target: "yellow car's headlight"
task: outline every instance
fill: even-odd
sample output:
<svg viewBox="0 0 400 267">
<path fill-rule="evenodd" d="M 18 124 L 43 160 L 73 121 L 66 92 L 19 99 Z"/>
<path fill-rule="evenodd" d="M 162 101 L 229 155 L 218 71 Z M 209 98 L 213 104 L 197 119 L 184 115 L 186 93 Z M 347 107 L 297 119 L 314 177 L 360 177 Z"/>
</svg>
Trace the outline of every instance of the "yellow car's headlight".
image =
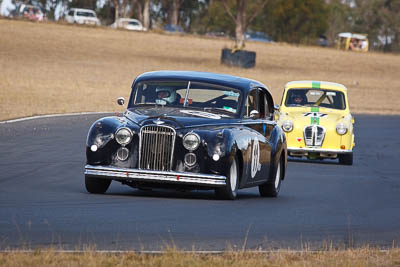
<svg viewBox="0 0 400 267">
<path fill-rule="evenodd" d="M 282 129 L 286 132 L 289 132 L 293 130 L 293 122 L 289 120 L 285 120 L 282 125 Z"/>
<path fill-rule="evenodd" d="M 347 133 L 347 126 L 343 123 L 341 122 L 336 125 L 336 130 L 339 135 L 343 135 Z"/>
</svg>

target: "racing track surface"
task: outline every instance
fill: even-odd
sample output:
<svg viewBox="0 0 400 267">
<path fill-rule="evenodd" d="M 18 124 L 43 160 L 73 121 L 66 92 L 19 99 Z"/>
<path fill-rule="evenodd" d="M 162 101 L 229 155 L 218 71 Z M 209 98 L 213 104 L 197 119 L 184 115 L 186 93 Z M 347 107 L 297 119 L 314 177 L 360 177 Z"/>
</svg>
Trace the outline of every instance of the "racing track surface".
<svg viewBox="0 0 400 267">
<path fill-rule="evenodd" d="M 343 166 L 334 161 L 320 162 L 293 160 L 288 163 L 287 175 L 278 199 L 259 198 L 257 187 L 240 191 L 238 201 L 216 200 L 212 191 L 179 192 L 162 190 L 154 191 L 141 191 L 113 182 L 106 195 L 89 195 L 84 188 L 85 141 L 88 128 L 101 114 L 37 119 L 0 125 L 0 249 L 13 248 L 31 248 L 53 246 L 66 249 L 76 249 L 95 244 L 98 249 L 117 250 L 121 249 L 156 250 L 175 245 L 184 250 L 221 250 L 229 248 L 243 249 L 300 248 L 307 247 L 320 248 L 327 244 L 338 246 L 361 246 L 367 244 L 383 247 L 399 246 L 400 238 L 400 141 L 398 134 L 400 127 L 400 116 L 356 116 L 356 145 L 354 166 Z"/>
</svg>

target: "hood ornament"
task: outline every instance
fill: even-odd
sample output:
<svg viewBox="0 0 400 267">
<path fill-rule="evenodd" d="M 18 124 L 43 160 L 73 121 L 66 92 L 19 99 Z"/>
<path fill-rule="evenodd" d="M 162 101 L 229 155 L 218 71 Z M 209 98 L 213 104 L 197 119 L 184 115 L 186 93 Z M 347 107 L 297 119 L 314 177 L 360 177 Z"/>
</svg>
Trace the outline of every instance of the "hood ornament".
<svg viewBox="0 0 400 267">
<path fill-rule="evenodd" d="M 160 118 L 156 119 L 158 120 L 153 120 L 153 121 L 156 125 L 160 125 L 165 123 L 165 122 L 160 120 Z"/>
</svg>

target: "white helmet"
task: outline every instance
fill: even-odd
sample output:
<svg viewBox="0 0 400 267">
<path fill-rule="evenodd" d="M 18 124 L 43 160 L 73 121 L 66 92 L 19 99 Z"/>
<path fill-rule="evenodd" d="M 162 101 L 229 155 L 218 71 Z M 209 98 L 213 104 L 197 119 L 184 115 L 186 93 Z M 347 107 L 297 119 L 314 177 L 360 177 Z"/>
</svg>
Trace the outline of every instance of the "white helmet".
<svg viewBox="0 0 400 267">
<path fill-rule="evenodd" d="M 176 99 L 176 92 L 173 88 L 169 87 L 161 86 L 159 86 L 156 88 L 157 100 L 163 100 L 170 104 L 174 103 Z"/>
</svg>

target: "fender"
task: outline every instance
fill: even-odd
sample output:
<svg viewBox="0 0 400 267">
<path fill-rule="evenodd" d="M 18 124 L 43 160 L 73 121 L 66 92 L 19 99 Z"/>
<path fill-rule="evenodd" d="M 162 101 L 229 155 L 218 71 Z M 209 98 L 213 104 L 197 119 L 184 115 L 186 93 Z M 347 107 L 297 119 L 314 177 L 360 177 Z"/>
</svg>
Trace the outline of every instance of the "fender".
<svg viewBox="0 0 400 267">
<path fill-rule="evenodd" d="M 109 116 L 100 119 L 94 122 L 90 128 L 87 137 L 86 144 L 86 148 L 87 164 L 109 164 L 111 160 L 111 156 L 117 149 L 118 145 L 115 140 L 115 133 L 119 127 L 126 127 L 132 130 L 139 129 L 138 126 L 123 117 Z M 92 149 L 92 145 L 96 146 L 96 154 Z"/>
<path fill-rule="evenodd" d="M 283 152 L 284 167 L 286 167 L 282 169 L 286 170 L 287 158 L 287 151 L 286 138 L 283 131 L 279 126 L 275 125 L 274 129 L 272 131 L 270 139 L 271 143 L 271 144 L 275 144 L 275 145 L 271 147 L 271 165 L 270 174 L 269 180 L 273 181 L 275 174 L 277 170 L 278 161 L 279 161 Z M 282 175 L 282 180 L 284 180 L 285 174 L 285 170 Z"/>
</svg>

